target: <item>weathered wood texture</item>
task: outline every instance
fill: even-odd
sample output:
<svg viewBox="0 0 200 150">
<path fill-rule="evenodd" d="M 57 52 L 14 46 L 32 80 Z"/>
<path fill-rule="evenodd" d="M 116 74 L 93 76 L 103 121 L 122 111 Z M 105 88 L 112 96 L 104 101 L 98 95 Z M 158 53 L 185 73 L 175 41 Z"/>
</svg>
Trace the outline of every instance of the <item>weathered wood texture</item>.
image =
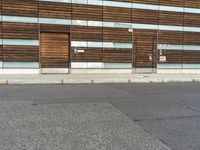
<svg viewBox="0 0 200 150">
<path fill-rule="evenodd" d="M 132 62 L 135 67 L 142 68 L 147 68 L 156 67 L 156 63 L 159 62 L 157 44 L 189 45 L 200 45 L 200 33 L 191 32 L 169 31 L 133 30 L 133 33 L 128 31 L 128 29 L 121 28 L 77 26 L 61 25 L 48 24 L 18 23 L 4 22 L 0 24 L 0 39 L 32 39 L 39 40 L 40 34 L 45 32 L 52 33 L 64 33 L 69 35 L 67 40 L 81 41 L 106 42 L 133 43 L 133 49 L 94 48 L 84 47 L 85 53 L 74 53 L 73 48 L 69 47 L 70 61 L 89 62 Z M 38 17 L 43 18 L 72 19 L 81 20 L 85 20 L 126 23 L 157 24 L 162 25 L 200 27 L 200 14 L 163 11 L 140 9 L 123 8 L 107 6 L 99 6 L 83 4 L 72 4 L 53 2 L 41 2 L 34 0 L 0 0 L 0 14 L 10 16 Z M 39 48 L 32 46 L 0 46 L 0 60 L 11 61 L 39 61 Z M 200 63 L 199 52 L 193 51 L 167 51 L 167 50 L 162 53 L 167 56 L 167 63 L 192 63 L 190 62 Z M 145 4 L 156 4 L 160 5 L 184 7 L 196 8 L 200 8 L 200 1 L 194 0 L 114 0 L 120 2 L 129 2 Z M 69 65 L 62 58 L 60 65 L 56 61 L 48 63 L 42 62 L 44 67 L 65 67 Z M 152 61 L 149 60 L 149 55 L 152 55 Z M 66 43 L 61 40 L 64 45 L 67 43 L 69 45 L 68 41 Z M 53 53 L 51 54 L 57 57 L 57 54 Z M 67 57 L 69 61 L 69 55 Z"/>
<path fill-rule="evenodd" d="M 19 61 L 26 62 L 38 62 L 39 60 L 39 47 L 35 46 L 3 46 L 3 61 L 12 61 L 21 62 Z"/>
<path fill-rule="evenodd" d="M 65 68 L 69 66 L 69 36 L 68 34 L 54 33 L 41 33 L 41 45 L 40 49 L 41 53 L 40 55 L 41 67 L 44 68 Z"/>
<path fill-rule="evenodd" d="M 151 31 L 139 30 L 135 30 L 135 33 L 134 31 L 133 35 L 134 50 L 133 53 L 134 58 L 133 61 L 133 65 L 137 68 L 154 68 L 156 67 L 157 59 L 157 31 Z"/>
<path fill-rule="evenodd" d="M 71 61 L 76 62 L 102 62 L 103 60 L 103 49 L 101 48 L 92 48 L 82 47 L 84 48 L 79 47 L 78 50 L 83 50 L 86 52 L 82 53 L 74 53 L 74 49 L 76 48 L 71 48 Z"/>
</svg>

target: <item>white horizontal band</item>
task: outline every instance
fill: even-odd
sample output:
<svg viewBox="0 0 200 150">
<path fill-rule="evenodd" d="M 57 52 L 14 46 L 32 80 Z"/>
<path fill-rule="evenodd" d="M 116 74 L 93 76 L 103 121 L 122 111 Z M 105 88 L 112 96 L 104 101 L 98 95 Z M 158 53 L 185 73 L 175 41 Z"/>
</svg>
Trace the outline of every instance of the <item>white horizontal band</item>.
<svg viewBox="0 0 200 150">
<path fill-rule="evenodd" d="M 21 46 L 39 46 L 39 40 L 33 40 L 29 39 L 31 40 L 19 39 L 0 39 L 0 45 L 14 45 L 18 46 L 16 45 Z"/>
<path fill-rule="evenodd" d="M 67 3 L 84 4 L 102 6 L 118 7 L 123 8 L 143 9 L 150 10 L 156 10 L 165 11 L 176 12 L 187 13 L 191 13 L 200 14 L 200 9 L 198 8 L 183 7 L 171 6 L 162 5 L 146 4 L 138 3 L 120 2 L 104 0 L 37 0 L 40 1 L 54 2 L 63 3 Z"/>
<path fill-rule="evenodd" d="M 179 26 L 164 25 L 148 24 L 131 23 L 115 22 L 106 22 L 87 20 L 75 20 L 63 19 L 45 18 L 38 18 L 30 17 L 12 16 L 2 16 L 2 21 L 5 22 L 11 22 L 22 23 L 20 22 L 29 23 L 39 23 L 50 24 L 69 25 L 86 26 L 105 27 L 120 28 L 124 28 L 131 29 L 129 28 L 138 29 L 142 29 L 159 30 L 178 31 L 195 32 L 200 32 L 200 27 Z M 35 21 L 38 20 L 38 22 Z"/>
<path fill-rule="evenodd" d="M 132 43 L 123 43 L 107 42 L 100 42 L 84 41 L 71 41 L 71 46 L 74 47 L 85 47 L 100 48 L 126 48 L 131 49 L 132 47 Z"/>
<path fill-rule="evenodd" d="M 200 45 L 180 45 L 166 44 L 158 44 L 157 48 L 160 50 L 180 50 L 195 51 L 200 51 Z"/>
</svg>

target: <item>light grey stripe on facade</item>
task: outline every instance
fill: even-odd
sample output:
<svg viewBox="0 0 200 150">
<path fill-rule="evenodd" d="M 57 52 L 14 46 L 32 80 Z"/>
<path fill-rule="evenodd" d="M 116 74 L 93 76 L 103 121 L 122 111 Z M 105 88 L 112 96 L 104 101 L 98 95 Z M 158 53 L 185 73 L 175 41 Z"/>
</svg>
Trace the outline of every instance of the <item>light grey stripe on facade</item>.
<svg viewBox="0 0 200 150">
<path fill-rule="evenodd" d="M 106 42 L 100 42 L 84 41 L 71 41 L 71 46 L 76 48 L 77 47 L 84 47 L 99 48 L 121 48 L 128 49 L 132 49 L 132 43 L 122 43 Z"/>
<path fill-rule="evenodd" d="M 180 63 L 158 63 L 157 65 L 157 69 L 200 69 L 200 64 L 196 64 L 195 62 L 195 64 L 191 64 L 183 63 L 184 64 Z"/>
<path fill-rule="evenodd" d="M 12 45 L 27 46 L 39 46 L 39 40 L 30 40 L 16 39 L 0 39 L 0 45 Z"/>
<path fill-rule="evenodd" d="M 25 69 L 35 69 L 39 68 L 39 62 L 2 62 L 2 68 L 11 69 L 18 69 L 16 68 Z"/>
<path fill-rule="evenodd" d="M 150 24 L 146 24 L 132 23 L 114 22 L 105 22 L 89 20 L 74 20 L 64 19 L 46 18 L 38 18 L 30 17 L 6 16 L 2 16 L 3 20 L 3 21 L 10 22 L 23 23 L 21 22 L 28 23 L 39 23 L 50 24 L 69 25 L 86 26 L 105 27 L 120 28 L 124 28 L 131 29 L 129 28 L 137 29 L 141 29 L 158 30 L 162 30 L 175 31 L 179 31 L 196 32 L 200 32 L 200 27 L 196 27 L 178 26 L 162 25 Z"/>
<path fill-rule="evenodd" d="M 189 13 L 193 13 L 200 14 L 200 9 L 198 8 L 181 7 L 171 6 L 160 5 L 146 4 L 138 3 L 120 2 L 113 1 L 101 0 L 37 0 L 40 1 L 57 2 L 64 3 L 68 3 L 85 4 L 101 6 L 103 6 L 117 7 L 126 8 L 141 9 L 152 10 L 169 11 L 174 12 Z"/>
<path fill-rule="evenodd" d="M 47 18 L 39 18 L 39 23 L 46 24 L 52 24 L 65 25 L 71 25 L 71 20 L 65 19 L 61 19 Z"/>
<path fill-rule="evenodd" d="M 157 46 L 159 50 L 179 50 L 194 51 L 200 51 L 200 46 L 198 45 L 180 45 L 166 44 L 158 44 Z"/>
<path fill-rule="evenodd" d="M 7 16 L 3 15 L 5 16 L 0 16 L 2 17 L 2 21 L 5 22 L 12 22 L 27 23 L 38 23 L 38 18 L 34 17 L 29 17 L 15 16 Z"/>
<path fill-rule="evenodd" d="M 4 62 L 0 61 L 0 68 L 3 68 L 3 63 Z"/>
<path fill-rule="evenodd" d="M 71 68 L 76 69 L 131 69 L 132 67 L 132 63 L 112 63 L 96 62 L 71 62 Z"/>
</svg>

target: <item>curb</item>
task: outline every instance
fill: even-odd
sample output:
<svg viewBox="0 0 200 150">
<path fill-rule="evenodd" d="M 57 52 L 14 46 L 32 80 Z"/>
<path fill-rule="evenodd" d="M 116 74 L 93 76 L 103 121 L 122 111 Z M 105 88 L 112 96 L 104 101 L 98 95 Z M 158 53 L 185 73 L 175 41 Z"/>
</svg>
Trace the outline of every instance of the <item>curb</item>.
<svg viewBox="0 0 200 150">
<path fill-rule="evenodd" d="M 18 80 L 14 80 L 16 79 L 10 80 L 0 80 L 0 85 L 17 85 L 28 84 L 32 85 L 41 84 L 57 84 L 61 85 L 66 84 L 91 84 L 115 83 L 187 83 L 194 83 L 194 82 L 198 83 L 200 82 L 200 78 L 182 78 L 177 79 L 171 78 L 164 79 L 160 78 L 134 78 L 130 79 L 64 79 L 54 80 L 40 79 L 36 79 L 30 80 L 32 79 Z"/>
</svg>

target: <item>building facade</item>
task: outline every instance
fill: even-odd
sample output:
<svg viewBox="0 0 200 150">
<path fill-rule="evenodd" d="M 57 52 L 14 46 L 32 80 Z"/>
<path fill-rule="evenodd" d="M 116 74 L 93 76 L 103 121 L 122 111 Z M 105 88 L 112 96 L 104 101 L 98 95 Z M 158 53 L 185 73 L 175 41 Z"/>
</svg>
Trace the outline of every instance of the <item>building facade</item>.
<svg viewBox="0 0 200 150">
<path fill-rule="evenodd" d="M 21 73 L 31 74 L 46 73 L 84 73 L 88 72 L 101 73 L 142 73 L 146 72 L 153 73 L 200 73 L 200 0 L 0 0 L 0 18 L 1 22 L 0 27 L 0 74 Z"/>
</svg>

